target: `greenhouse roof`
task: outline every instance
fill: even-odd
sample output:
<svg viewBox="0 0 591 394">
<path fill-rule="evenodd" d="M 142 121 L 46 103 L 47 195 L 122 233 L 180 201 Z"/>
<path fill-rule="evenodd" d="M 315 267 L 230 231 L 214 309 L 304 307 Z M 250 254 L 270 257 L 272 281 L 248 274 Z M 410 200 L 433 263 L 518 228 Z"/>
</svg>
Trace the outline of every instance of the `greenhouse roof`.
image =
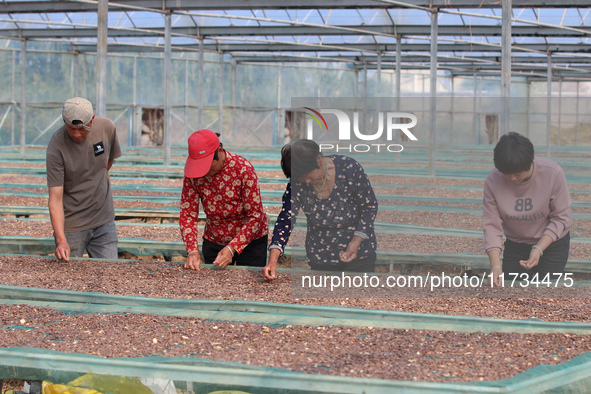
<svg viewBox="0 0 591 394">
<path fill-rule="evenodd" d="M 501 75 L 502 1 L 432 0 L 355 0 L 313 0 L 290 2 L 275 0 L 151 0 L 123 0 L 108 3 L 107 52 L 163 53 L 165 48 L 166 20 L 170 15 L 171 50 L 176 53 L 198 53 L 201 45 L 204 51 L 228 55 L 234 62 L 342 62 L 357 68 L 392 69 L 396 67 L 396 54 L 400 52 L 400 68 L 415 70 L 430 69 L 432 42 L 432 20 L 436 19 L 437 67 L 453 75 Z M 553 75 L 568 80 L 588 80 L 591 76 L 591 7 L 588 0 L 513 0 L 511 29 L 512 75 L 546 79 L 549 56 Z M 73 53 L 96 52 L 99 29 L 98 1 L 17 1 L 5 0 L 0 3 L 0 39 L 33 41 L 66 42 Z"/>
</svg>

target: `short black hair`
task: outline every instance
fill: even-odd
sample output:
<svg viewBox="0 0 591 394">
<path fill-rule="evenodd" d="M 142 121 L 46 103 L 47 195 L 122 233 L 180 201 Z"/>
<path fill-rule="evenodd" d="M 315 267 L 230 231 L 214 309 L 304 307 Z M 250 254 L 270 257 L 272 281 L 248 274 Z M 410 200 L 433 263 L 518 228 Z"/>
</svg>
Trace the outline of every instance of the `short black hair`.
<svg viewBox="0 0 591 394">
<path fill-rule="evenodd" d="M 532 164 L 534 159 L 534 147 L 532 143 L 527 137 L 515 132 L 510 132 L 502 135 L 494 149 L 493 159 L 495 167 L 503 174 L 512 174 L 530 170 Z"/>
<path fill-rule="evenodd" d="M 218 151 L 219 153 L 219 148 L 223 148 L 223 143 L 220 142 L 220 144 L 218 148 L 214 153 L 213 160 L 219 160 L 219 156 Z M 219 134 L 218 135 L 219 137 Z"/>
<path fill-rule="evenodd" d="M 311 140 L 305 139 L 301 139 L 285 146 L 282 150 L 282 157 L 281 164 L 283 171 L 287 176 L 290 175 L 297 180 L 305 176 L 315 169 L 320 168 L 317 158 L 322 155 L 318 144 Z"/>
<path fill-rule="evenodd" d="M 287 144 L 282 148 L 281 153 L 281 167 L 285 176 L 288 178 L 291 178 L 291 145 Z"/>
</svg>

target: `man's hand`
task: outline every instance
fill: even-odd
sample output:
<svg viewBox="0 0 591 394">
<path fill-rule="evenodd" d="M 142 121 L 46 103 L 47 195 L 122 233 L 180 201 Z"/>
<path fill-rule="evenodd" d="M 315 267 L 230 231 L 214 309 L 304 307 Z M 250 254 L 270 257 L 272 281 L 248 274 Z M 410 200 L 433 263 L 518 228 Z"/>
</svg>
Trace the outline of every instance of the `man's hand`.
<svg viewBox="0 0 591 394">
<path fill-rule="evenodd" d="M 185 263 L 184 268 L 189 269 L 195 270 L 196 271 L 200 271 L 200 265 L 202 261 L 199 252 L 195 252 L 197 253 L 192 253 L 188 255 L 186 260 Z"/>
<path fill-rule="evenodd" d="M 233 255 L 233 250 L 231 251 L 229 246 L 226 246 L 220 250 L 213 263 L 214 266 L 219 266 L 220 268 L 224 268 L 232 263 Z"/>
<path fill-rule="evenodd" d="M 57 246 L 55 250 L 55 254 L 56 258 L 60 260 L 69 261 L 70 255 L 70 249 L 69 244 L 66 242 L 68 241 L 65 241 L 57 243 Z"/>
<path fill-rule="evenodd" d="M 71 251 L 65 235 L 64 227 L 65 223 L 63 205 L 63 187 L 49 187 L 48 190 L 49 195 L 48 204 L 51 222 L 56 242 L 55 256 L 58 260 L 69 261 Z"/>
</svg>

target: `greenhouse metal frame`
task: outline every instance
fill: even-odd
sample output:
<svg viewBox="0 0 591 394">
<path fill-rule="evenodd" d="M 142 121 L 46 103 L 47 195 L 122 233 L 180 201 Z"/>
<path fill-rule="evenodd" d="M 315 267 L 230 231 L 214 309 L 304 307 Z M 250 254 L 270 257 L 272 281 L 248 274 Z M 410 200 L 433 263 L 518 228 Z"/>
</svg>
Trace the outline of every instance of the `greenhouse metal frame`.
<svg viewBox="0 0 591 394">
<path fill-rule="evenodd" d="M 236 141 L 231 132 L 241 123 L 234 111 L 248 111 L 250 122 L 239 143 L 282 145 L 285 120 L 291 97 L 424 97 L 421 138 L 434 151 L 438 143 L 454 142 L 455 124 L 438 131 L 440 113 L 454 113 L 453 97 L 502 97 L 498 111 L 500 130 L 517 129 L 544 146 L 550 156 L 550 146 L 564 144 L 560 135 L 563 123 L 574 129 L 574 137 L 565 144 L 586 144 L 587 101 L 591 73 L 590 62 L 591 9 L 585 1 L 403 1 L 381 0 L 359 1 L 301 1 L 294 5 L 276 1 L 112 1 L 5 1 L 0 4 L 0 60 L 3 65 L 0 129 L 3 145 L 10 145 L 45 144 L 59 121 L 59 108 L 66 98 L 79 94 L 92 99 L 97 115 L 107 115 L 119 121 L 120 138 L 129 145 L 140 145 L 142 107 L 160 108 L 163 112 L 161 143 L 164 147 L 164 164 L 170 164 L 170 144 L 184 142 L 189 132 L 202 127 L 214 128 Z M 474 104 L 467 132 L 459 133 L 458 140 L 483 143 L 485 114 Z M 511 100 L 545 99 L 522 113 L 530 119 L 525 127 L 514 124 Z M 56 89 L 39 90 L 34 81 L 51 79 L 54 70 Z M 157 73 L 142 77 L 142 63 L 158 61 Z M 125 78 L 111 71 L 115 64 L 127 64 Z M 529 134 L 529 128 L 539 130 L 535 123 L 545 123 L 545 134 Z M 438 108 L 441 97 L 452 97 L 451 104 Z M 148 100 L 138 91 L 151 84 Z M 552 142 L 552 123 L 557 124 L 557 140 Z M 51 69 L 56 58 L 64 63 L 60 69 Z M 434 160 L 430 159 L 430 173 L 434 174 Z M 39 75 L 44 66 L 48 75 Z"/>
</svg>

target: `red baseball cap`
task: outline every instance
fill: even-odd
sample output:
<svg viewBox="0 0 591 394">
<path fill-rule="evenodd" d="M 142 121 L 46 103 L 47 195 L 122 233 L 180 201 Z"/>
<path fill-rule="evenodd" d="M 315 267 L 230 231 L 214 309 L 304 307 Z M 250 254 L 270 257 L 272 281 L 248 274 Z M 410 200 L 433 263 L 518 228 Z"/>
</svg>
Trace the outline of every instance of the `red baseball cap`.
<svg viewBox="0 0 591 394">
<path fill-rule="evenodd" d="M 199 178 L 204 176 L 210 171 L 214 155 L 220 145 L 218 134 L 208 129 L 203 129 L 194 132 L 188 139 L 188 152 L 189 154 L 185 164 L 184 173 L 187 178 Z"/>
</svg>

